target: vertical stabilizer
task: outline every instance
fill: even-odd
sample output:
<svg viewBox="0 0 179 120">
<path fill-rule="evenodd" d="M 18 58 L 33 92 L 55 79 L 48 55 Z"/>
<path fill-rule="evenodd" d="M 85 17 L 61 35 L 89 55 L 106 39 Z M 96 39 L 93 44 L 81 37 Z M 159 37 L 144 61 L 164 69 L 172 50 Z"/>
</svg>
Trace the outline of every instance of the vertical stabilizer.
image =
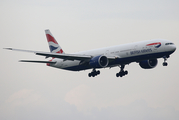
<svg viewBox="0 0 179 120">
<path fill-rule="evenodd" d="M 46 29 L 48 30 L 45 30 L 46 35 L 49 46 L 51 52 L 53 53 L 57 53 L 64 54 L 63 50 L 62 49 L 55 39 L 53 35 L 51 34 L 50 30 Z"/>
</svg>

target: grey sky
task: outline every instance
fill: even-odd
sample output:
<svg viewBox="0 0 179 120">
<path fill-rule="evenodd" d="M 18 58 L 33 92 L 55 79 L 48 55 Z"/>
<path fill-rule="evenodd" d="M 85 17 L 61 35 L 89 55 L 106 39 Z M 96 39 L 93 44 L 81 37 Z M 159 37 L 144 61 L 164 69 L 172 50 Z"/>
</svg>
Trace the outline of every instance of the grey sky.
<svg viewBox="0 0 179 120">
<path fill-rule="evenodd" d="M 46 29 L 50 29 L 52 33 L 66 53 L 70 53 L 102 47 L 144 40 L 159 38 L 167 39 L 172 41 L 179 47 L 179 1 L 175 0 L 148 0 L 144 1 L 140 0 L 127 0 L 123 1 L 119 0 L 89 0 L 91 1 L 73 0 L 64 1 L 58 0 L 32 0 L 28 1 L 18 0 L 14 1 L 10 0 L 0 1 L 0 49 L 1 58 L 0 69 L 0 120 L 37 120 L 42 119 L 47 120 L 52 119 L 57 120 L 61 119 L 70 120 L 74 119 L 83 120 L 106 120 L 110 119 L 119 120 L 119 119 L 126 120 L 179 120 L 179 97 L 178 93 L 179 89 L 179 80 L 178 67 L 179 63 L 178 50 L 169 58 L 167 67 L 162 66 L 163 59 L 159 59 L 158 67 L 150 70 L 143 70 L 136 62 L 126 66 L 129 74 L 122 78 L 116 78 L 115 74 L 119 71 L 118 67 L 107 69 L 101 69 L 101 75 L 94 78 L 88 78 L 87 74 L 92 70 L 72 72 L 48 67 L 42 64 L 19 63 L 18 60 L 25 59 L 43 60 L 46 58 L 32 54 L 8 51 L 1 48 L 10 47 L 25 49 L 45 51 L 49 51 L 44 31 Z"/>
</svg>

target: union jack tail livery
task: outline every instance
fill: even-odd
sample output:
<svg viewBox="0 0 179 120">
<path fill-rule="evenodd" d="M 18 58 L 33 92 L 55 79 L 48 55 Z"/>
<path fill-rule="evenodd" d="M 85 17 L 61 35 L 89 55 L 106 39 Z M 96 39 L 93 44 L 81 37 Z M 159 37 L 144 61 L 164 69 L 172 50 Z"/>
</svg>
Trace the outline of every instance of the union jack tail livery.
<svg viewBox="0 0 179 120">
<path fill-rule="evenodd" d="M 45 30 L 46 35 L 49 46 L 50 50 L 50 52 L 55 53 L 65 54 L 64 53 L 62 49 L 57 42 L 54 37 L 51 33 L 50 30 L 46 29 L 48 30 Z"/>
</svg>

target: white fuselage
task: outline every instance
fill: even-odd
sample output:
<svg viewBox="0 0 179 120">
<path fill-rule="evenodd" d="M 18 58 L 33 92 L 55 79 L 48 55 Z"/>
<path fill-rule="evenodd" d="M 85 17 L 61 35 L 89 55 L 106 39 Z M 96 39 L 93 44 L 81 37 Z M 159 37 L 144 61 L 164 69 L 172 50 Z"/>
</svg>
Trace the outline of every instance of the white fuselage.
<svg viewBox="0 0 179 120">
<path fill-rule="evenodd" d="M 88 55 L 89 55 L 93 57 L 97 56 L 102 55 L 109 57 L 113 57 L 117 58 L 113 61 L 111 63 L 110 61 L 107 67 L 111 67 L 116 66 L 123 64 L 128 64 L 132 62 L 138 62 L 144 60 L 152 59 L 156 58 L 160 58 L 164 56 L 168 56 L 174 52 L 176 48 L 176 46 L 168 40 L 157 39 L 155 40 L 150 40 L 137 42 L 126 44 L 125 44 L 114 46 L 103 48 L 90 50 L 88 51 L 84 51 L 76 53 L 73 54 Z M 50 66 L 63 69 L 75 71 L 83 70 L 93 68 L 89 65 L 80 65 L 81 61 L 77 60 L 71 61 L 73 60 L 65 60 L 57 58 L 53 58 L 55 59 L 51 60 L 56 62 L 55 64 L 51 64 Z"/>
</svg>

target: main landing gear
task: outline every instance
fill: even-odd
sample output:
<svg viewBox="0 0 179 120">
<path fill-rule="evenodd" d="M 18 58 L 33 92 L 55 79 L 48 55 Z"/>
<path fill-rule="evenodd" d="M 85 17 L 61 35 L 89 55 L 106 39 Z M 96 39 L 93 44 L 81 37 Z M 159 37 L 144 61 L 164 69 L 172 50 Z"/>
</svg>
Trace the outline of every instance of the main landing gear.
<svg viewBox="0 0 179 120">
<path fill-rule="evenodd" d="M 122 77 L 128 74 L 128 71 L 124 71 L 124 69 L 125 65 L 121 65 L 120 69 L 121 67 L 121 69 L 119 73 L 116 73 L 116 77 L 120 77 L 118 76 Z"/>
<path fill-rule="evenodd" d="M 91 73 L 88 74 L 89 77 L 92 77 L 90 76 L 94 77 L 100 74 L 100 73 L 99 69 L 97 72 L 94 68 Z"/>
<path fill-rule="evenodd" d="M 167 61 L 167 58 L 169 58 L 169 56 L 165 56 L 163 57 L 164 59 L 163 66 L 167 66 L 169 64 L 165 61 Z"/>
</svg>

